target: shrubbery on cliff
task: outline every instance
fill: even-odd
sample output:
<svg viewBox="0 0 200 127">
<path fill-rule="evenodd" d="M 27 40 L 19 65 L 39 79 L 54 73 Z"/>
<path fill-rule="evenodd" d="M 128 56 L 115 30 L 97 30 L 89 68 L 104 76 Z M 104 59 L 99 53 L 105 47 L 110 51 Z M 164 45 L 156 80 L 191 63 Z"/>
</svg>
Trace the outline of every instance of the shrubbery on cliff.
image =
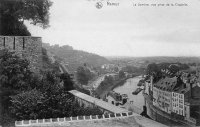
<svg viewBox="0 0 200 127">
<path fill-rule="evenodd" d="M 14 53 L 7 51 L 9 50 L 5 50 L 1 52 L 0 59 L 0 87 L 1 101 L 0 99 L 1 105 L 1 110 L 3 109 L 1 120 L 2 126 L 12 121 L 8 119 L 18 120 L 48 118 L 67 117 L 79 115 L 87 115 L 88 113 L 97 115 L 103 113 L 97 108 L 88 108 L 80 107 L 73 97 L 66 92 L 73 89 L 74 89 L 74 84 L 70 75 L 66 73 L 62 74 L 59 73 L 53 69 L 49 70 L 42 70 L 40 74 L 36 74 L 30 71 L 29 66 L 29 62 L 25 59 L 18 56 Z M 53 66 L 49 64 L 48 68 L 51 68 Z M 48 63 L 48 58 L 44 58 Z M 42 57 L 46 57 L 44 53 Z"/>
</svg>

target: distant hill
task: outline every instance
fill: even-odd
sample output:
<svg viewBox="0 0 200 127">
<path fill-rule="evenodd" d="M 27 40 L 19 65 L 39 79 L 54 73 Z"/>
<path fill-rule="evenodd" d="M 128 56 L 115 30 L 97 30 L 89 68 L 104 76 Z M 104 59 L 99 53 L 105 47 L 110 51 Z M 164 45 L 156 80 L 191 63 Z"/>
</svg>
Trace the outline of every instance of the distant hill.
<svg viewBox="0 0 200 127">
<path fill-rule="evenodd" d="M 117 57 L 113 56 L 111 57 L 105 57 L 109 60 L 124 60 L 128 61 L 132 60 L 145 61 L 153 62 L 157 63 L 166 62 L 178 62 L 183 63 L 187 62 L 185 63 L 198 62 L 196 63 L 200 62 L 200 57 L 196 57 L 192 56 L 191 57 L 187 56 L 173 56 L 175 57 L 171 56 L 159 56 L 143 57 L 130 57 L 126 56 L 128 57 L 124 56 L 125 57 L 118 56 L 120 57 L 116 56 Z"/>
<path fill-rule="evenodd" d="M 74 73 L 79 66 L 83 66 L 84 63 L 91 67 L 98 67 L 104 64 L 106 64 L 110 62 L 110 61 L 103 57 L 92 53 L 90 53 L 83 51 L 73 49 L 73 47 L 71 46 L 66 45 L 62 46 L 56 45 L 52 45 L 52 46 L 48 43 L 43 43 L 43 47 L 46 49 L 50 52 L 54 54 L 60 61 L 64 62 L 67 69 L 72 73 Z"/>
<path fill-rule="evenodd" d="M 182 56 L 178 57 L 164 56 L 156 56 L 154 57 L 107 57 L 107 59 L 111 61 L 113 63 L 118 64 L 122 66 L 130 65 L 134 66 L 145 67 L 149 64 L 152 63 L 177 63 L 194 64 L 199 64 L 200 66 L 200 57 L 180 57 Z"/>
</svg>

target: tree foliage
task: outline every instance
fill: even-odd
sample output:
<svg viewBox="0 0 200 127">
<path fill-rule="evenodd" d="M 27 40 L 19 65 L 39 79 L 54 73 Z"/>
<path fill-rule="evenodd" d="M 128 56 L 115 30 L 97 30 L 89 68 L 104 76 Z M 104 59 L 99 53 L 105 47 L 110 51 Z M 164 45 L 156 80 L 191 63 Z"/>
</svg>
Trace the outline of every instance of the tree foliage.
<svg viewBox="0 0 200 127">
<path fill-rule="evenodd" d="M 103 113 L 97 108 L 89 108 L 80 106 L 73 96 L 67 93 L 67 91 L 73 89 L 73 83 L 72 79 L 68 73 L 60 74 L 53 71 L 48 71 L 44 70 L 39 74 L 35 74 L 29 71 L 29 62 L 13 53 L 6 50 L 1 52 L 0 59 L 0 84 L 1 89 L 0 93 L 3 98 L 3 122 L 8 118 L 7 116 L 16 120 L 37 119 L 47 118 L 68 117 L 72 116 L 93 114 L 96 115 Z M 63 87 L 62 82 L 65 82 Z"/>
<path fill-rule="evenodd" d="M 97 107 L 91 108 L 93 107 L 84 107 L 84 105 L 81 106 L 75 99 L 74 96 L 68 94 L 64 92 L 60 92 L 49 95 L 45 92 L 41 92 L 40 90 L 32 89 L 34 90 L 24 92 L 12 97 L 12 105 L 10 109 L 17 120 L 32 119 L 54 118 L 63 117 L 79 116 L 86 115 L 95 115 L 104 114 Z"/>
<path fill-rule="evenodd" d="M 40 111 L 40 104 L 42 104 L 44 100 L 44 97 L 41 92 L 40 92 L 35 89 L 25 92 L 23 92 L 15 96 L 12 96 L 12 106 L 11 108 L 12 112 L 15 112 L 15 116 L 20 119 L 26 118 L 27 119 L 35 119 L 37 118 L 39 114 L 36 113 Z"/>
<path fill-rule="evenodd" d="M 73 87 L 74 83 L 71 77 L 68 73 L 64 73 L 60 75 L 60 77 L 64 84 L 64 89 L 65 91 L 69 91 L 74 89 L 74 85 Z"/>
<path fill-rule="evenodd" d="M 151 65 L 150 63 L 147 67 L 147 70 L 146 71 L 147 75 L 151 75 L 154 76 L 153 82 L 157 82 L 162 76 L 161 70 L 157 64 L 153 63 Z"/>
<path fill-rule="evenodd" d="M 125 78 L 125 74 L 124 71 L 120 70 L 119 73 L 119 78 Z"/>
<path fill-rule="evenodd" d="M 2 111 L 0 115 L 1 119 L 0 119 L 1 121 L 0 122 L 3 123 L 2 121 L 7 121 L 5 120 L 10 118 L 4 116 L 8 116 L 9 112 L 9 107 L 11 104 L 10 100 L 11 100 L 10 96 L 18 94 L 21 90 L 22 91 L 26 90 L 30 88 L 29 85 L 30 78 L 32 75 L 31 71 L 29 69 L 29 61 L 18 56 L 13 52 L 9 52 L 8 50 L 0 50 L 0 97 L 1 95 L 0 102 L 0 110 Z M 3 114 L 3 118 L 2 116 Z"/>
<path fill-rule="evenodd" d="M 151 63 L 153 64 L 149 64 L 147 67 L 146 73 L 150 75 L 158 73 L 158 71 L 160 71 L 158 67 L 155 63 Z"/>
<path fill-rule="evenodd" d="M 77 69 L 77 73 L 76 74 L 78 82 L 84 85 L 87 85 L 89 80 L 92 78 L 92 74 L 89 69 L 85 67 L 79 66 Z"/>
<path fill-rule="evenodd" d="M 30 75 L 31 77 L 31 72 L 29 68 L 29 61 L 18 56 L 13 52 L 9 52 L 9 51 L 5 49 L 5 50 L 0 52 L 2 53 L 0 56 L 0 82 L 3 88 L 8 88 L 17 90 L 21 90 L 28 89 L 28 85 Z"/>
<path fill-rule="evenodd" d="M 0 34 L 5 35 L 9 35 L 30 36 L 30 32 L 29 32 L 24 24 L 24 20 L 28 20 L 29 21 L 33 24 L 36 25 L 36 24 L 44 28 L 47 28 L 49 25 L 49 9 L 52 4 L 53 3 L 49 0 L 1 0 L 0 2 L 0 6 L 1 22 L 0 20 L 1 25 L 1 29 Z"/>
<path fill-rule="evenodd" d="M 98 86 L 96 91 L 102 90 L 109 87 L 110 85 L 111 87 L 114 83 L 114 79 L 113 76 L 109 75 L 110 76 L 105 76 L 104 81 L 101 82 L 99 86 Z"/>
</svg>

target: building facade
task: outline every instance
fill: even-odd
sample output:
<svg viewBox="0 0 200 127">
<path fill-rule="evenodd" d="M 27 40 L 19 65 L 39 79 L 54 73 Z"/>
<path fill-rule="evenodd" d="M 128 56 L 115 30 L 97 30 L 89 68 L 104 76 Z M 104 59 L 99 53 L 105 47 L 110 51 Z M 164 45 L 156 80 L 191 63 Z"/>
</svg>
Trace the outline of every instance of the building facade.
<svg viewBox="0 0 200 127">
<path fill-rule="evenodd" d="M 145 104 L 149 106 L 147 112 L 150 117 L 154 119 L 158 118 L 153 118 L 158 115 L 157 114 L 158 112 L 163 115 L 168 119 L 174 119 L 177 121 L 181 121 L 182 123 L 194 125 L 200 125 L 200 81 L 199 79 L 200 77 L 193 74 L 188 75 L 187 73 L 181 73 L 184 74 L 179 76 L 181 77 L 175 77 L 177 76 L 171 77 L 167 77 L 165 76 L 155 83 L 151 84 L 149 80 L 151 80 L 154 78 L 150 78 L 145 82 L 145 86 L 144 95 L 149 99 L 147 99 Z M 147 104 L 147 100 L 151 100 L 153 102 Z M 153 87 L 153 91 L 151 91 L 151 86 Z"/>
<path fill-rule="evenodd" d="M 155 87 L 153 87 L 153 105 L 160 109 L 160 110 L 164 111 L 168 113 L 171 113 L 172 106 L 171 103 L 171 94 L 170 92 L 161 90 Z"/>
<path fill-rule="evenodd" d="M 184 99 L 184 94 L 179 93 L 175 92 L 172 92 L 172 112 L 173 112 L 182 116 L 185 116 Z"/>
</svg>

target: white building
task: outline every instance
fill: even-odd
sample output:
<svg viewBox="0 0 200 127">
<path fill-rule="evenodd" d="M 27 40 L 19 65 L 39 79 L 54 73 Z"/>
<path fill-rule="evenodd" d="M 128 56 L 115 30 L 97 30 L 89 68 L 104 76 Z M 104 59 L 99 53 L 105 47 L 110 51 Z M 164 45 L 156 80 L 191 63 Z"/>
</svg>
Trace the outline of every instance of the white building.
<svg viewBox="0 0 200 127">
<path fill-rule="evenodd" d="M 172 99 L 171 92 L 175 86 L 176 84 L 177 78 L 175 78 L 177 77 L 171 78 L 165 77 L 167 78 L 162 79 L 153 85 L 153 105 L 160 109 L 160 110 L 165 111 L 165 112 L 170 114 L 172 111 Z"/>
<path fill-rule="evenodd" d="M 172 108 L 171 103 L 171 92 L 162 90 L 155 87 L 153 87 L 153 105 L 160 109 L 160 110 L 164 111 L 168 113 L 171 113 L 171 106 Z"/>
<path fill-rule="evenodd" d="M 185 116 L 184 100 L 184 94 L 178 93 L 176 92 L 172 92 L 172 112 L 173 112 L 180 115 Z"/>
</svg>

